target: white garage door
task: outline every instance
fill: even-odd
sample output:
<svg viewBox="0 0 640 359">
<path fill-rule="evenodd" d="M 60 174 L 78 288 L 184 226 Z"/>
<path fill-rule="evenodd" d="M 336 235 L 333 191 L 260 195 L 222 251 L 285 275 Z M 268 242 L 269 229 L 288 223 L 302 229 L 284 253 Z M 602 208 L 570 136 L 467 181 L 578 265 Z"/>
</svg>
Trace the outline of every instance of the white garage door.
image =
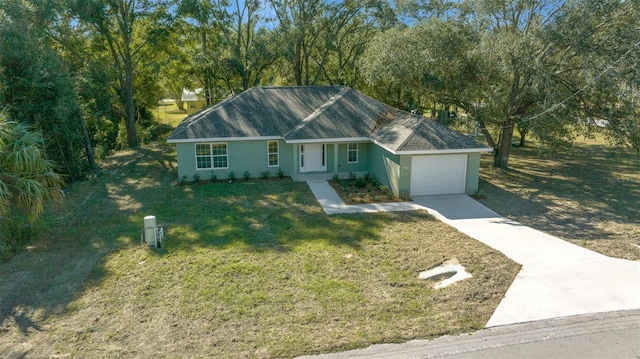
<svg viewBox="0 0 640 359">
<path fill-rule="evenodd" d="M 467 158 L 467 154 L 449 154 L 447 155 L 416 156 L 412 157 L 410 193 L 414 196 L 423 195 L 456 194 L 465 193 Z"/>
</svg>

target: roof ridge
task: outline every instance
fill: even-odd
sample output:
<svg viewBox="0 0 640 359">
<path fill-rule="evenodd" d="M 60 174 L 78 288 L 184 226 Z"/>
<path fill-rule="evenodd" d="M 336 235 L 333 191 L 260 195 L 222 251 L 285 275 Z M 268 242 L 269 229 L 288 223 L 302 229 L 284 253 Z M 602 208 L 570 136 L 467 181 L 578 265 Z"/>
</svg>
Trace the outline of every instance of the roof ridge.
<svg viewBox="0 0 640 359">
<path fill-rule="evenodd" d="M 267 85 L 265 86 L 255 86 L 264 89 L 290 89 L 321 88 L 347 88 L 347 86 L 341 85 L 287 85 L 282 86 L 274 85 Z"/>
<path fill-rule="evenodd" d="M 295 127 L 283 135 L 286 138 L 290 134 L 295 132 L 307 126 L 312 120 L 314 118 L 320 115 L 327 108 L 333 104 L 339 99 L 343 97 L 349 91 L 349 87 L 340 86 L 336 86 L 336 88 L 341 88 L 339 92 L 335 95 L 330 98 L 323 104 L 305 118 Z"/>
</svg>

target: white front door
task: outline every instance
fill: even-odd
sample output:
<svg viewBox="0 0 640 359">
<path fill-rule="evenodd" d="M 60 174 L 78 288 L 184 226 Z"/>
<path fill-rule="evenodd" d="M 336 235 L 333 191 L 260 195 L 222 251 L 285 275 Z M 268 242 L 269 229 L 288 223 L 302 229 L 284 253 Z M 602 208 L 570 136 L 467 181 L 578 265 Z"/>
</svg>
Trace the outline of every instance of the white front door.
<svg viewBox="0 0 640 359">
<path fill-rule="evenodd" d="M 326 149 L 324 144 L 306 144 L 304 145 L 300 145 L 300 172 L 309 172 L 326 171 Z"/>
</svg>

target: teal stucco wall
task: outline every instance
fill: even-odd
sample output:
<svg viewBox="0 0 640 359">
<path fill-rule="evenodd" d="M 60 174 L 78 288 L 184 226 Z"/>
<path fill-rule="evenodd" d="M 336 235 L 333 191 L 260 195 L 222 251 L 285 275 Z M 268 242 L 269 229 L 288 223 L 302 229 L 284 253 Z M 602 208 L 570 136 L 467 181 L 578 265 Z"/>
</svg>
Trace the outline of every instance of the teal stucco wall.
<svg viewBox="0 0 640 359">
<path fill-rule="evenodd" d="M 467 163 L 466 178 L 465 192 L 468 196 L 477 193 L 479 185 L 479 179 L 480 161 L 481 153 L 468 153 Z"/>
<path fill-rule="evenodd" d="M 269 171 L 270 176 L 276 176 L 281 167 L 287 177 L 292 174 L 293 166 L 293 146 L 287 144 L 281 140 L 279 141 L 279 166 L 272 167 L 268 166 L 267 140 L 255 140 L 253 141 L 228 141 L 227 144 L 229 169 L 196 169 L 195 150 L 195 143 L 176 143 L 178 166 L 178 178 L 179 180 L 186 176 L 186 181 L 193 181 L 195 173 L 199 175 L 201 180 L 210 180 L 213 174 L 218 179 L 224 179 L 228 178 L 230 172 L 234 172 L 236 178 L 242 178 L 246 170 L 252 178 L 261 177 L 263 172 Z"/>
<path fill-rule="evenodd" d="M 338 172 L 346 173 L 350 173 L 367 172 L 369 167 L 368 156 L 368 146 L 374 146 L 376 145 L 365 143 L 358 143 L 358 161 L 354 163 L 348 163 L 347 150 L 349 144 L 343 143 L 338 144 Z"/>
<path fill-rule="evenodd" d="M 377 177 L 381 184 L 387 185 L 393 191 L 395 195 L 399 195 L 400 187 L 400 156 L 395 155 L 375 144 L 370 144 L 368 147 L 367 159 L 368 173 Z"/>
</svg>

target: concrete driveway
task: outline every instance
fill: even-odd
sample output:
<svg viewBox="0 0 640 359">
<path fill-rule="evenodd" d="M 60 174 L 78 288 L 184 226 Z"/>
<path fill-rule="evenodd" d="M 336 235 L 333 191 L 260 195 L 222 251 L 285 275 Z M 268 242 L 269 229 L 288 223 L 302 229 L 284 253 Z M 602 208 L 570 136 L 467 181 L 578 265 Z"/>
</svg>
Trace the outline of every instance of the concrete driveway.
<svg viewBox="0 0 640 359">
<path fill-rule="evenodd" d="M 508 219 L 501 216 L 466 195 L 413 197 L 414 202 L 421 205 L 437 218 L 445 223 L 499 251 L 522 265 L 522 269 L 487 324 L 488 327 L 552 318 L 594 313 L 636 309 L 640 308 L 640 262 L 611 258 L 575 245 Z"/>
<path fill-rule="evenodd" d="M 578 246 L 503 217 L 466 195 L 456 195 L 413 197 L 413 202 L 361 205 L 345 205 L 326 181 L 307 181 L 310 188 L 327 214 L 414 210 L 425 209 L 436 218 L 477 240 L 503 253 L 523 267 L 485 327 L 490 327 L 553 318 L 614 311 L 640 309 L 640 262 L 611 258 Z"/>
</svg>

